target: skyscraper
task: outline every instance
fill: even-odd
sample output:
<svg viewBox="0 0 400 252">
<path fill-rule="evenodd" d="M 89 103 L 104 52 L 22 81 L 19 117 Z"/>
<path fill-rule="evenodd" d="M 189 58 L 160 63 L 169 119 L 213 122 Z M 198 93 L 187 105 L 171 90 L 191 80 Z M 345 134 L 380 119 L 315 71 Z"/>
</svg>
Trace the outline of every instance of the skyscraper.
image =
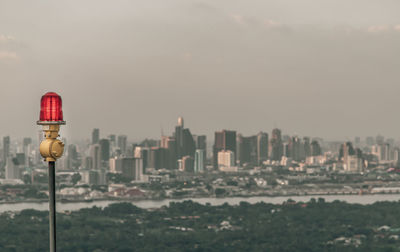
<svg viewBox="0 0 400 252">
<path fill-rule="evenodd" d="M 116 135 L 114 134 L 110 134 L 108 137 L 109 142 L 110 140 L 110 144 L 112 147 L 116 147 Z"/>
<path fill-rule="evenodd" d="M 68 144 L 67 153 L 68 163 L 70 167 L 70 168 L 77 169 L 79 166 L 78 153 L 76 145 L 72 144 L 70 144 L 69 146 Z"/>
<path fill-rule="evenodd" d="M 219 152 L 223 150 L 229 150 L 233 152 L 235 156 L 236 154 L 236 131 L 225 130 L 219 131 L 215 132 L 215 140 L 213 148 L 213 166 L 216 170 L 218 167 L 218 152 Z"/>
<path fill-rule="evenodd" d="M 153 147 L 149 150 L 148 157 L 147 168 L 152 168 L 157 170 L 163 168 L 167 168 L 166 165 L 169 162 L 165 161 L 168 160 L 168 153 L 167 149 L 162 148 L 158 147 Z"/>
<path fill-rule="evenodd" d="M 161 143 L 161 148 L 165 149 L 167 152 L 166 160 L 163 161 L 167 162 L 164 164 L 166 169 L 176 169 L 177 167 L 177 156 L 176 151 L 177 147 L 176 145 L 176 141 L 174 137 L 164 136 L 162 136 Z"/>
<path fill-rule="evenodd" d="M 218 159 L 218 169 L 220 170 L 224 170 L 224 168 L 229 168 L 235 166 L 235 161 L 234 152 L 230 150 L 221 150 L 223 151 L 219 151 L 217 155 Z"/>
<path fill-rule="evenodd" d="M 100 133 L 98 128 L 94 128 L 92 132 L 92 144 L 97 144 L 99 141 L 100 137 Z"/>
<path fill-rule="evenodd" d="M 142 172 L 145 173 L 147 166 L 148 168 L 149 152 L 150 152 L 149 148 L 148 148 L 137 146 L 134 150 L 134 157 L 142 159 Z"/>
<path fill-rule="evenodd" d="M 8 156 L 6 161 L 5 172 L 5 178 L 8 179 L 20 179 L 20 170 L 18 162 L 16 158 L 12 158 L 11 156 Z"/>
<path fill-rule="evenodd" d="M 276 128 L 277 129 L 273 129 L 271 136 L 269 148 L 269 151 L 270 159 L 274 161 L 280 161 L 282 156 L 283 156 L 283 146 L 281 136 L 281 132 L 280 130 Z"/>
<path fill-rule="evenodd" d="M 90 146 L 90 155 L 92 162 L 92 169 L 96 170 L 100 170 L 101 168 L 101 149 L 99 144 L 94 144 Z"/>
<path fill-rule="evenodd" d="M 15 158 L 19 166 L 24 167 L 25 165 L 26 160 L 25 153 L 16 153 Z"/>
<path fill-rule="evenodd" d="M 307 157 L 311 156 L 311 146 L 310 139 L 309 137 L 305 137 L 303 138 L 304 150 L 304 156 Z"/>
<path fill-rule="evenodd" d="M 256 135 L 247 137 L 244 137 L 240 134 L 238 134 L 236 138 L 237 147 L 236 148 L 236 161 L 241 165 L 246 163 L 256 165 L 258 162 L 257 140 L 257 136 Z"/>
<path fill-rule="evenodd" d="M 194 157 L 194 153 L 196 148 L 195 142 L 191 133 L 189 129 L 188 128 L 184 128 L 184 122 L 182 117 L 178 117 L 178 124 L 175 128 L 175 132 L 174 136 L 176 140 L 176 153 L 177 159 L 181 159 L 183 156 L 187 156 L 188 155 L 192 157 Z"/>
<path fill-rule="evenodd" d="M 183 131 L 183 140 L 182 153 L 183 156 L 191 156 L 193 159 L 195 151 L 196 148 L 194 140 L 192 135 L 189 129 L 188 128 L 184 128 Z"/>
<path fill-rule="evenodd" d="M 297 161 L 301 161 L 305 160 L 306 155 L 305 154 L 305 148 L 304 144 L 299 137 L 295 136 L 291 138 L 288 145 L 288 150 L 286 154 L 287 156 L 293 158 L 293 160 Z"/>
<path fill-rule="evenodd" d="M 9 136 L 5 136 L 4 138 L 3 136 L 3 168 L 7 162 L 7 158 L 9 157 L 10 153 L 10 138 Z"/>
<path fill-rule="evenodd" d="M 119 135 L 117 139 L 117 145 L 121 152 L 121 154 L 125 155 L 127 150 L 127 136 L 125 135 Z"/>
<path fill-rule="evenodd" d="M 101 160 L 103 164 L 106 163 L 108 163 L 110 158 L 110 141 L 107 139 L 100 139 L 99 141 L 101 156 Z"/>
<path fill-rule="evenodd" d="M 347 142 L 343 144 L 342 144 L 339 151 L 339 160 L 341 160 L 346 163 L 347 162 L 347 158 L 350 156 L 356 155 L 356 151 L 355 151 L 351 142 Z"/>
<path fill-rule="evenodd" d="M 23 140 L 23 152 L 25 155 L 25 162 L 24 162 L 26 167 L 28 167 L 30 164 L 30 159 L 31 153 L 30 153 L 32 149 L 31 150 L 32 139 L 28 137 L 25 137 Z"/>
<path fill-rule="evenodd" d="M 195 153 L 194 166 L 194 172 L 196 173 L 200 173 L 204 171 L 205 169 L 205 151 L 202 149 L 197 149 Z"/>
<path fill-rule="evenodd" d="M 311 143 L 311 156 L 318 156 L 322 154 L 321 148 L 318 141 L 314 140 Z"/>
<path fill-rule="evenodd" d="M 141 158 L 125 157 L 116 157 L 110 159 L 110 172 L 115 173 L 120 173 L 126 177 L 133 180 L 140 180 L 142 176 L 143 172 L 143 161 Z"/>
<path fill-rule="evenodd" d="M 183 117 L 178 117 L 178 126 L 184 128 L 184 121 Z"/>
<path fill-rule="evenodd" d="M 204 135 L 193 135 L 193 136 L 195 143 L 196 149 L 200 149 L 205 151 L 206 153 L 206 145 L 207 147 L 206 140 L 206 136 Z"/>
<path fill-rule="evenodd" d="M 186 172 L 193 172 L 194 170 L 194 161 L 193 157 L 189 156 L 184 156 L 181 161 L 182 163 L 182 170 Z"/>
<path fill-rule="evenodd" d="M 257 136 L 257 161 L 258 165 L 262 164 L 262 162 L 267 160 L 268 158 L 268 142 L 269 142 L 268 138 L 268 134 L 263 132 L 259 132 Z"/>
<path fill-rule="evenodd" d="M 184 141 L 183 136 L 183 128 L 184 130 L 183 118 L 179 117 L 178 120 L 178 124 L 175 128 L 175 131 L 174 136 L 176 140 L 176 151 L 177 159 L 181 159 L 183 155 L 184 157 L 183 150 Z"/>
</svg>

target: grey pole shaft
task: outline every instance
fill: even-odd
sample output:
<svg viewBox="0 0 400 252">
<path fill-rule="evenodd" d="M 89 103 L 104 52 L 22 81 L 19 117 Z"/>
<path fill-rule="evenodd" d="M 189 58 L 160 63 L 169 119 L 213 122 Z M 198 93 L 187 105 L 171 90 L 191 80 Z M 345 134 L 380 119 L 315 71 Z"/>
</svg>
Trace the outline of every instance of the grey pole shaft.
<svg viewBox="0 0 400 252">
<path fill-rule="evenodd" d="M 55 201 L 56 203 L 55 192 L 55 162 L 50 160 L 49 165 L 49 215 L 50 239 L 50 252 L 56 252 L 56 206 Z"/>
</svg>

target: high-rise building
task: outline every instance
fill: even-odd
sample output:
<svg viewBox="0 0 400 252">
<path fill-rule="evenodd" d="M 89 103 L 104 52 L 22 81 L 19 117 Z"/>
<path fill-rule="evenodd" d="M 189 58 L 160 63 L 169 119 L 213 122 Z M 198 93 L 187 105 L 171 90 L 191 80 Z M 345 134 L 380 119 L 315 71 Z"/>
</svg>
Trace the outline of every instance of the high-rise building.
<svg viewBox="0 0 400 252">
<path fill-rule="evenodd" d="M 22 167 L 24 167 L 26 165 L 25 162 L 26 160 L 25 153 L 16 153 L 16 154 L 15 158 L 19 166 L 20 165 Z"/>
<path fill-rule="evenodd" d="M 179 126 L 183 128 L 184 126 L 184 121 L 183 117 L 178 117 L 178 126 Z"/>
<path fill-rule="evenodd" d="M 39 148 L 34 148 L 35 154 L 34 158 L 35 164 L 40 164 L 44 160 L 40 153 L 41 152 L 37 149 Z M 37 143 L 41 143 L 44 139 L 44 134 L 42 130 L 41 130 L 36 133 L 38 133 L 37 136 Z"/>
<path fill-rule="evenodd" d="M 26 167 L 28 167 L 30 164 L 30 160 L 32 148 L 32 138 L 26 137 L 23 140 L 23 152 L 25 155 L 25 160 L 24 162 Z"/>
<path fill-rule="evenodd" d="M 293 160 L 297 161 L 301 161 L 305 160 L 306 155 L 305 154 L 305 148 L 304 144 L 299 137 L 295 136 L 289 141 L 288 146 L 287 157 L 291 157 Z"/>
<path fill-rule="evenodd" d="M 347 162 L 347 158 L 350 156 L 356 155 L 356 152 L 351 142 L 347 142 L 343 144 L 342 144 L 339 151 L 339 160 L 343 161 L 345 163 Z"/>
<path fill-rule="evenodd" d="M 392 149 L 390 145 L 386 143 L 382 144 L 379 144 L 373 145 L 371 149 L 372 149 L 371 153 L 378 157 L 378 161 L 387 161 L 392 160 L 391 157 L 392 156 L 393 158 L 393 155 L 391 155 Z"/>
<path fill-rule="evenodd" d="M 108 136 L 108 140 L 110 141 L 110 145 L 113 147 L 114 147 L 118 146 L 115 144 L 117 144 L 116 141 L 116 136 L 115 134 L 111 134 L 109 135 Z"/>
<path fill-rule="evenodd" d="M 205 154 L 205 150 L 201 149 L 197 149 L 195 153 L 194 166 L 194 171 L 195 173 L 199 173 L 204 172 L 205 168 L 205 159 L 206 161 Z"/>
<path fill-rule="evenodd" d="M 182 155 L 187 155 L 193 157 L 196 149 L 195 143 L 192 135 L 189 129 L 188 128 L 184 128 L 183 131 L 183 146 L 181 147 L 182 149 Z"/>
<path fill-rule="evenodd" d="M 5 136 L 4 138 L 3 136 L 3 168 L 4 166 L 7 162 L 7 158 L 9 157 L 10 153 L 10 138 L 9 136 Z"/>
<path fill-rule="evenodd" d="M 98 128 L 94 128 L 92 132 L 92 144 L 97 144 L 99 142 L 100 136 L 100 132 Z"/>
<path fill-rule="evenodd" d="M 207 151 L 206 136 L 204 135 L 193 135 L 193 136 L 195 143 L 196 150 L 199 149 L 204 150 L 205 152 Z"/>
<path fill-rule="evenodd" d="M 139 181 L 143 179 L 144 168 L 143 165 L 143 159 L 141 158 L 135 158 L 135 173 L 134 180 L 135 180 Z"/>
<path fill-rule="evenodd" d="M 363 165 L 362 153 L 360 149 L 354 149 L 352 143 L 350 142 L 345 142 L 341 147 L 339 151 L 339 160 L 342 161 L 343 167 L 345 171 L 352 172 L 358 172 L 362 171 L 363 167 L 362 163 Z"/>
<path fill-rule="evenodd" d="M 271 136 L 269 147 L 269 151 L 270 159 L 274 161 L 280 161 L 282 156 L 283 156 L 283 146 L 281 136 L 281 131 L 278 129 L 273 129 Z"/>
<path fill-rule="evenodd" d="M 194 161 L 193 157 L 189 156 L 185 156 L 181 158 L 182 162 L 182 168 L 181 166 L 182 171 L 189 172 L 194 172 Z"/>
<path fill-rule="evenodd" d="M 195 144 L 195 149 L 198 150 L 204 150 L 204 166 L 206 165 L 207 157 L 207 146 L 206 139 L 207 139 L 205 135 L 196 135 L 194 136 L 193 136 Z"/>
<path fill-rule="evenodd" d="M 89 170 L 93 169 L 93 160 L 91 156 L 88 156 L 84 158 L 83 163 L 83 168 L 87 170 Z"/>
<path fill-rule="evenodd" d="M 176 151 L 177 159 L 181 159 L 184 155 L 183 150 L 184 141 L 183 132 L 184 126 L 183 122 L 183 118 L 179 117 L 178 120 L 178 124 L 175 128 L 175 131 L 174 136 L 176 140 Z"/>
<path fill-rule="evenodd" d="M 133 180 L 141 180 L 143 173 L 143 159 L 139 158 L 125 157 L 116 157 L 110 159 L 110 172 L 115 173 L 121 173 L 123 176 Z"/>
<path fill-rule="evenodd" d="M 307 157 L 311 156 L 311 144 L 310 139 L 309 137 L 305 137 L 303 138 L 304 154 L 304 158 Z"/>
<path fill-rule="evenodd" d="M 71 168 L 75 169 L 79 168 L 80 164 L 78 157 L 79 156 L 78 153 L 76 145 L 72 144 L 70 144 L 69 146 L 68 144 L 67 153 L 68 163 L 70 167 Z"/>
<path fill-rule="evenodd" d="M 176 142 L 176 153 L 177 159 L 181 159 L 183 156 L 187 156 L 188 155 L 194 158 L 194 154 L 196 147 L 193 137 L 189 129 L 188 128 L 184 128 L 184 122 L 182 117 L 178 117 L 178 124 L 175 128 L 175 132 L 174 135 Z"/>
<path fill-rule="evenodd" d="M 109 171 L 112 173 L 122 173 L 122 158 L 120 157 L 113 157 L 115 158 L 110 158 L 109 163 Z"/>
<path fill-rule="evenodd" d="M 230 150 L 223 150 L 218 152 L 218 169 L 222 170 L 225 168 L 229 168 L 235 166 L 235 161 L 234 152 Z"/>
<path fill-rule="evenodd" d="M 213 165 L 215 169 L 218 168 L 218 152 L 230 150 L 231 151 L 236 155 L 236 131 L 224 130 L 220 131 L 215 132 L 215 140 L 213 148 Z"/>
<path fill-rule="evenodd" d="M 125 135 L 119 135 L 117 139 L 118 141 L 117 140 L 117 145 L 123 155 L 125 155 L 127 150 L 127 136 Z"/>
<path fill-rule="evenodd" d="M 101 156 L 101 160 L 104 164 L 104 162 L 108 162 L 110 158 L 110 141 L 107 139 L 100 139 L 99 141 Z"/>
<path fill-rule="evenodd" d="M 157 170 L 159 169 L 166 168 L 166 164 L 168 164 L 168 157 L 168 153 L 167 149 L 162 148 L 158 147 L 151 147 L 149 151 L 147 165 L 148 168 L 152 168 Z"/>
<path fill-rule="evenodd" d="M 358 172 L 362 171 L 363 166 L 362 165 L 362 159 L 360 158 L 356 155 L 350 155 L 352 156 L 347 156 L 343 164 L 343 167 L 345 171 L 350 172 Z"/>
<path fill-rule="evenodd" d="M 143 173 L 145 173 L 146 169 L 148 166 L 149 155 L 150 149 L 148 148 L 137 146 L 134 150 L 134 158 L 138 158 L 142 159 L 143 167 Z"/>
<path fill-rule="evenodd" d="M 311 156 L 318 156 L 322 154 L 321 148 L 318 141 L 314 140 L 311 143 Z"/>
<path fill-rule="evenodd" d="M 102 170 L 85 170 L 81 172 L 82 176 L 82 181 L 87 184 L 92 185 L 105 185 L 106 183 L 106 171 L 101 169 Z"/>
<path fill-rule="evenodd" d="M 263 164 L 261 163 L 267 160 L 268 160 L 268 141 L 269 143 L 268 137 L 268 133 L 260 132 L 259 132 L 257 136 L 257 163 L 258 165 Z"/>
<path fill-rule="evenodd" d="M 5 168 L 5 178 L 8 179 L 20 179 L 21 177 L 19 164 L 17 159 L 10 156 L 7 156 Z"/>
<path fill-rule="evenodd" d="M 236 160 L 238 164 L 242 165 L 248 163 L 246 164 L 251 164 L 255 165 L 258 164 L 257 137 L 257 136 L 244 137 L 240 134 L 237 134 L 236 141 L 237 144 L 236 149 Z"/>
<path fill-rule="evenodd" d="M 96 170 L 100 170 L 102 166 L 101 165 L 101 148 L 99 144 L 94 144 L 90 146 L 90 156 L 92 160 L 92 169 Z"/>
<path fill-rule="evenodd" d="M 177 155 L 176 151 L 177 147 L 176 145 L 176 141 L 174 137 L 164 136 L 162 136 L 161 143 L 161 148 L 165 149 L 167 155 L 165 161 L 164 159 L 165 164 L 163 164 L 164 167 L 168 169 L 176 169 L 177 167 Z"/>
</svg>

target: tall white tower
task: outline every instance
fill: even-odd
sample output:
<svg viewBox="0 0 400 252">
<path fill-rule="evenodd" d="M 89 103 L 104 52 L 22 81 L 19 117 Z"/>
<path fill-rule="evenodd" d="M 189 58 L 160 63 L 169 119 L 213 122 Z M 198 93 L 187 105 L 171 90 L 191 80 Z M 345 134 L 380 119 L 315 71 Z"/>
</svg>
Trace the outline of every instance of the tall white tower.
<svg viewBox="0 0 400 252">
<path fill-rule="evenodd" d="M 184 121 L 183 117 L 178 117 L 178 126 L 179 126 L 183 128 L 184 126 Z"/>
</svg>

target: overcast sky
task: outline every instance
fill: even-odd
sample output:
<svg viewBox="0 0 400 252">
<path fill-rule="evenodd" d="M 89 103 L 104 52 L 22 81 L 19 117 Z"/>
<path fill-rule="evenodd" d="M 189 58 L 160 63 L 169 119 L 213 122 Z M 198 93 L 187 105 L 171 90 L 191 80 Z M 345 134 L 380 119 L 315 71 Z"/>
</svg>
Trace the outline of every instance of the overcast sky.
<svg viewBox="0 0 400 252">
<path fill-rule="evenodd" d="M 331 139 L 381 134 L 400 138 L 400 0 L 163 0 L 140 1 L 132 0 L 105 0 L 31 1 L 0 0 L 0 136 L 9 135 L 13 137 L 35 136 L 38 129 L 35 123 L 38 118 L 40 97 L 47 91 L 56 91 L 62 96 L 64 104 L 64 117 L 67 123 L 62 134 L 72 140 L 90 136 L 92 127 L 100 127 L 102 137 L 110 133 L 125 134 L 133 141 L 149 137 L 159 137 L 162 127 L 166 135 L 171 133 L 179 115 L 183 116 L 192 133 L 212 135 L 214 131 L 225 128 L 239 131 L 246 135 L 254 134 L 261 130 L 269 132 L 276 126 L 282 129 L 283 133 L 323 137 Z"/>
</svg>

